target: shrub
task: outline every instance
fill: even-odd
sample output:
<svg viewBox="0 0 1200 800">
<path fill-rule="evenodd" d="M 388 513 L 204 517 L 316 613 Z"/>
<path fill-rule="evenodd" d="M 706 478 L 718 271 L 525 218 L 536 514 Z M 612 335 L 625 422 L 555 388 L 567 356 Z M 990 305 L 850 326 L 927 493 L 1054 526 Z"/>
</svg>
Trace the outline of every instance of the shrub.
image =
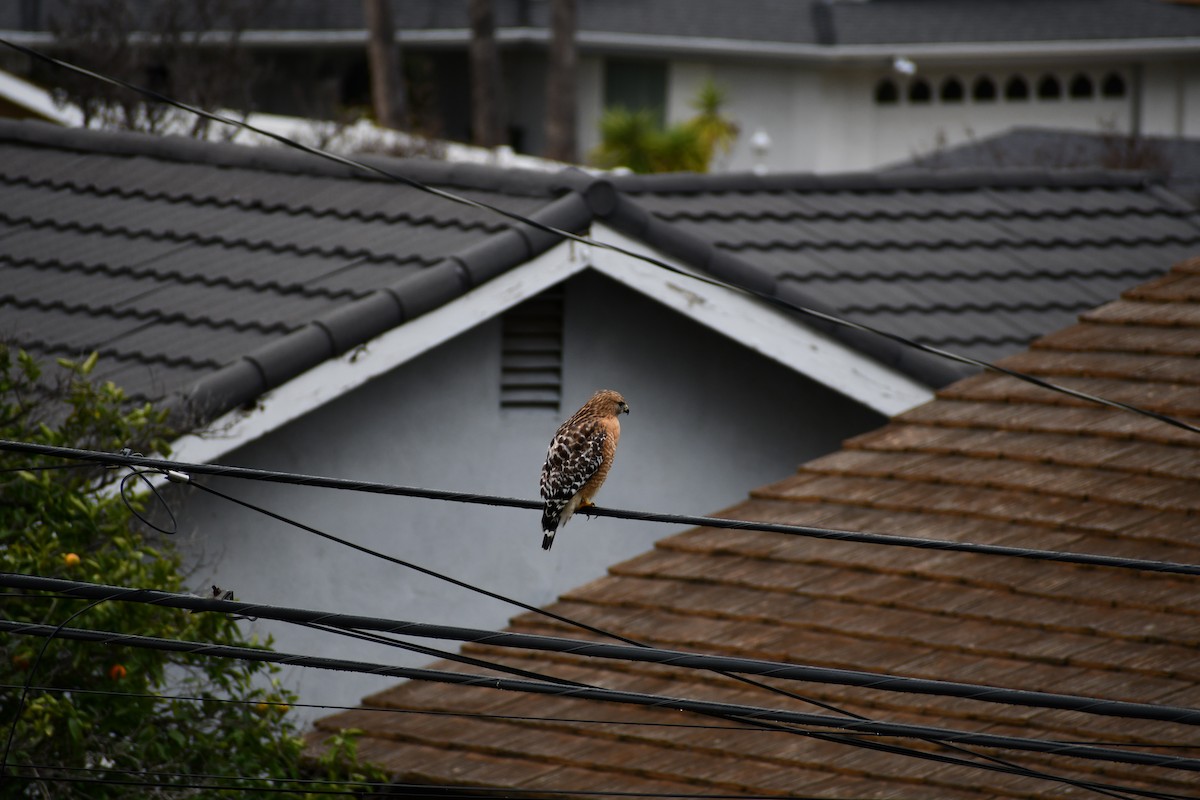
<svg viewBox="0 0 1200 800">
<path fill-rule="evenodd" d="M 0 745 L 12 735 L 7 770 L 0 778 L 0 797 L 92 798 L 253 796 L 253 792 L 226 792 L 205 788 L 132 787 L 123 781 L 200 784 L 210 782 L 152 773 L 292 778 L 303 776 L 302 741 L 287 711 L 296 698 L 277 684 L 272 665 L 0 633 Z M 58 460 L 0 452 L 0 569 L 9 572 L 172 591 L 185 591 L 180 558 L 163 536 L 147 532 L 133 513 L 146 514 L 147 497 L 130 494 L 127 506 L 116 486 L 122 475 L 99 466 L 67 464 L 65 469 Z M 0 344 L 0 438 L 113 452 L 125 448 L 167 455 L 169 431 L 163 411 L 130 402 L 116 385 L 90 380 L 97 357 L 78 363 L 59 361 L 59 380 L 51 381 L 31 356 Z M 50 594 L 2 591 L 0 613 L 6 619 L 244 646 L 270 646 L 247 638 L 230 616 L 111 601 L 89 602 Z M 344 780 L 386 780 L 379 770 L 356 762 L 351 731 L 336 741 L 337 758 L 312 766 L 321 776 Z M 61 690 L 23 690 L 24 684 Z"/>
</svg>

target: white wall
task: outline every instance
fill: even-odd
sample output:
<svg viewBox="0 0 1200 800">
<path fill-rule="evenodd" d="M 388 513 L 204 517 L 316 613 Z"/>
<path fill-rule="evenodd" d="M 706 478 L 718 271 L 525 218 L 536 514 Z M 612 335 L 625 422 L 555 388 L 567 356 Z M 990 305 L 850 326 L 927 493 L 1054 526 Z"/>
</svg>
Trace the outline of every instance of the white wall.
<svg viewBox="0 0 1200 800">
<path fill-rule="evenodd" d="M 704 514 L 740 501 L 751 488 L 782 478 L 805 460 L 837 448 L 844 437 L 881 425 L 883 418 L 595 273 L 584 273 L 567 284 L 563 412 L 499 410 L 499 321 L 492 320 L 266 437 L 221 459 L 222 463 L 534 499 L 546 446 L 556 426 L 596 388 L 622 390 L 631 405 L 614 470 L 598 499 L 605 506 Z M 653 541 L 678 529 L 599 518 L 577 517 L 560 533 L 551 552 L 541 551 L 538 513 L 214 479 L 221 489 L 345 538 L 537 605 L 603 574 L 608 566 L 648 549 Z M 498 629 L 519 611 L 195 493 L 177 512 L 193 546 L 194 586 L 220 585 L 251 601 Z M 277 650 L 416 665 L 431 659 L 299 628 L 263 622 L 255 629 L 275 634 Z M 395 681 L 346 674 L 296 670 L 285 677 L 307 703 L 351 704 Z"/>
<path fill-rule="evenodd" d="M 903 97 L 899 103 L 884 106 L 875 102 L 874 89 L 880 78 L 893 77 L 903 90 L 908 79 L 892 72 L 887 64 L 832 64 L 726 59 L 670 61 L 668 73 L 668 122 L 680 122 L 695 114 L 690 104 L 705 80 L 712 79 L 726 92 L 726 113 L 742 128 L 733 151 L 714 164 L 714 171 L 745 171 L 761 166 L 772 172 L 793 171 L 828 172 L 871 169 L 1023 126 L 1057 127 L 1090 132 L 1130 133 L 1140 124 L 1143 134 L 1200 135 L 1200 61 L 1128 62 L 1095 60 L 1071 63 L 1053 60 L 946 64 L 918 62 L 918 78 L 930 81 L 936 95 L 930 104 L 913 104 Z M 603 58 L 594 55 L 580 60 L 580 137 L 584 153 L 598 142 L 597 127 L 603 95 Z M 970 87 L 981 74 L 993 78 L 1000 96 L 993 102 L 975 102 L 970 96 Z M 968 91 L 963 103 L 944 103 L 937 96 L 938 89 L 949 75 L 960 79 Z M 1013 74 L 1025 77 L 1032 92 L 1027 101 L 1008 101 L 1003 96 L 1004 84 Z M 1066 87 L 1078 73 L 1090 75 L 1098 91 L 1089 99 L 1070 98 Z M 1036 97 L 1036 83 L 1046 73 L 1060 78 L 1064 95 L 1055 101 Z M 1126 94 L 1119 98 L 1102 97 L 1098 88 L 1106 75 L 1115 70 L 1126 80 Z M 754 154 L 750 142 L 757 131 L 766 133 L 772 144 L 764 158 Z"/>
<path fill-rule="evenodd" d="M 1131 70 L 1119 70 L 1126 79 L 1127 89 L 1125 98 L 1107 99 L 1098 95 L 1089 99 L 1070 98 L 1067 89 L 1069 81 L 1079 72 L 1087 73 L 1098 87 L 1107 70 L 1097 68 L 1083 69 L 1051 65 L 1027 66 L 1015 69 L 1002 68 L 988 69 L 954 68 L 922 71 L 919 76 L 930 82 L 936 92 L 949 76 L 957 77 L 965 86 L 967 95 L 962 103 L 944 103 L 936 98 L 929 104 L 912 104 L 906 98 L 894 105 L 874 104 L 873 93 L 879 74 L 859 75 L 857 80 L 846 80 L 847 91 L 865 100 L 870 119 L 865 123 L 872 133 L 870 146 L 855 153 L 843 152 L 838 160 L 850 169 L 863 169 L 930 154 L 941 148 L 967 143 L 1022 126 L 1052 127 L 1092 132 L 1130 133 L 1132 127 L 1134 82 Z M 1000 96 L 994 102 L 976 102 L 969 95 L 976 79 L 984 74 L 996 82 Z M 1003 96 L 1004 86 L 1009 77 L 1018 74 L 1025 78 L 1031 89 L 1030 99 L 1023 101 L 1008 101 Z M 1054 74 L 1062 84 L 1063 96 L 1058 99 L 1041 99 L 1036 96 L 1036 84 L 1044 74 Z M 836 147 L 836 141 L 829 141 L 828 147 Z"/>
</svg>

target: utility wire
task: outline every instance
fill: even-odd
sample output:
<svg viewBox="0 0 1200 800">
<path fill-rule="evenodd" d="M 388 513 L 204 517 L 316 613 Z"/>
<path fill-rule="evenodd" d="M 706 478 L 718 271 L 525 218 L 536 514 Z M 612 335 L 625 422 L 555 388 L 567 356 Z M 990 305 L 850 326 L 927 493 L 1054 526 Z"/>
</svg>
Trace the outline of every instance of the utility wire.
<svg viewBox="0 0 1200 800">
<path fill-rule="evenodd" d="M 1066 778 L 1024 767 L 989 755 L 977 753 L 953 744 L 939 743 L 944 748 L 963 753 L 974 759 L 982 758 L 991 763 L 985 764 L 947 756 L 939 756 L 896 746 L 860 741 L 838 734 L 808 733 L 816 738 L 838 743 L 886 751 L 895 754 L 969 766 L 1059 782 L 1083 788 L 1091 788 L 1102 794 L 1120 798 L 1128 796 L 1108 790 L 1113 788 Z M 794 693 L 745 676 L 717 670 L 716 674 L 807 703 L 860 720 L 869 719 L 830 704 Z M 348 542 L 269 511 L 222 494 L 193 482 L 195 486 L 289 524 L 386 559 L 395 560 L 390 557 Z M 644 647 L 642 643 L 608 632 L 595 629 L 598 633 L 625 641 L 635 646 Z M 759 727 L 778 728 L 760 720 L 741 720 L 741 722 Z M 171 473 L 172 479 L 183 483 L 190 477 L 181 473 Z M 455 580 L 443 578 L 473 590 L 487 592 Z M 559 616 L 542 609 L 532 609 L 537 613 L 553 617 Z M 562 617 L 564 622 L 587 628 L 591 627 Z M 438 574 L 412 565 L 417 569 L 432 575 Z M 496 595 L 501 599 L 520 605 L 524 604 Z"/>
<path fill-rule="evenodd" d="M 740 725 L 728 725 L 620 719 L 525 715 L 387 706 L 352 706 L 324 703 L 287 702 L 282 700 L 225 698 L 209 696 L 136 692 L 40 685 L 29 685 L 30 691 L 42 693 L 60 693 L 75 696 L 92 696 L 138 700 L 174 701 L 252 706 L 267 705 L 283 709 L 294 708 L 319 709 L 329 711 L 349 711 L 416 716 L 445 717 L 505 722 L 610 726 L 615 725 L 632 728 L 656 728 L 734 731 L 741 733 L 780 733 L 807 734 L 811 732 L 796 728 L 780 729 L 744 727 Z M 1104 746 L 1118 748 L 1153 748 L 1187 750 L 1200 749 L 1200 744 L 1169 742 L 1108 742 Z M 21 690 L 25 684 L 0 683 L 0 690 Z M 1055 743 L 1086 745 L 1095 744 L 1089 741 L 1054 739 Z M 845 734 L 860 736 L 868 736 L 873 734 Z"/>
<path fill-rule="evenodd" d="M 702 670 L 744 673 L 785 680 L 835 684 L 886 691 L 951 697 L 1001 704 L 1074 711 L 1086 714 L 1148 720 L 1200 726 L 1200 710 L 1184 707 L 1110 700 L 1083 696 L 992 687 L 984 685 L 898 676 L 852 670 L 806 666 L 733 656 L 717 656 L 644 646 L 634 647 L 531 634 L 515 633 L 387 619 L 201 597 L 149 589 L 119 587 L 11 573 L 0 573 L 0 586 L 23 589 L 51 591 L 71 597 L 98 598 L 190 610 L 229 613 L 295 623 L 311 623 L 344 630 L 369 631 L 537 651 Z"/>
<path fill-rule="evenodd" d="M 982 764 L 945 756 L 934 756 L 907 748 L 860 741 L 837 734 L 809 733 L 816 738 L 852 746 L 886 750 L 891 753 L 948 763 L 962 763 L 979 768 L 1012 773 L 1080 786 L 1081 782 L 1052 775 L 1016 765 L 995 757 L 977 754 L 954 744 L 940 743 L 943 748 L 964 753 L 974 758 L 982 758 L 992 763 Z M 526 604 L 438 574 L 430 570 L 412 565 L 414 569 L 481 593 L 501 599 L 517 606 L 531 609 L 536 613 L 642 648 L 647 647 L 644 643 Z M 268 510 L 227 495 L 192 481 L 192 485 L 249 509 L 331 540 L 397 563 L 405 563 L 391 557 L 352 543 Z M 786 690 L 743 675 L 717 670 L 715 674 L 761 689 L 860 720 L 867 718 L 822 701 Z M 760 720 L 739 720 L 744 724 L 760 728 L 783 729 L 779 726 Z M 1104 788 L 1094 788 L 1098 792 L 1124 800 L 1129 799 Z M 190 480 L 188 476 L 175 473 L 175 480 Z"/>
<path fill-rule="evenodd" d="M 63 631 L 68 623 L 83 614 L 102 603 L 113 598 L 110 596 L 100 596 L 91 598 L 92 602 L 74 611 L 56 626 L 46 626 L 51 629 L 28 670 L 14 713 L 12 723 L 9 727 L 2 756 L 0 756 L 0 783 L 7 773 L 9 759 L 12 746 L 34 675 L 48 648 L 56 636 Z"/>
<path fill-rule="evenodd" d="M 1069 784 L 1082 788 L 1090 788 L 1102 794 L 1121 799 L 1128 800 L 1128 796 L 1108 789 L 1113 788 L 1062 777 L 1023 766 L 992 756 L 980 753 L 949 743 L 937 743 L 943 748 L 964 754 L 973 759 L 982 759 L 991 763 L 981 764 L 977 761 L 945 756 L 937 756 L 908 748 L 861 741 L 838 734 L 811 732 L 807 735 L 830 742 L 885 751 L 894 754 L 963 765 Z M 826 709 L 859 720 L 869 720 L 864 716 L 853 713 L 831 704 L 798 694 L 742 675 L 715 669 L 716 674 L 765 690 Z M 193 485 L 250 509 L 332 540 L 387 559 L 391 558 L 261 508 L 192 482 Z M 594 629 L 601 634 L 627 642 L 636 647 L 647 647 L 644 644 L 613 633 Z M 759 720 L 740 720 L 745 724 L 761 728 L 779 729 L 779 726 Z M 182 473 L 172 473 L 178 483 L 190 479 Z M 476 591 L 485 591 L 453 579 L 447 579 Z M 562 617 L 567 623 L 587 628 L 592 627 Z M 492 668 L 512 673 L 511 669 L 494 664 Z M 558 617 L 542 609 L 535 609 L 536 613 Z M 428 574 L 440 577 L 437 573 L 419 568 Z M 365 637 L 357 633 L 347 633 L 346 635 Z M 516 601 L 496 595 L 511 603 Z"/>
<path fill-rule="evenodd" d="M 931 347 L 900 336 L 784 301 L 778 298 L 679 269 L 665 262 L 609 244 L 592 240 L 483 203 L 466 199 L 390 172 L 297 143 L 278 135 L 263 131 L 245 123 L 201 110 L 131 84 L 101 75 L 0 39 L 1 43 L 63 67 L 124 87 L 190 112 L 224 123 L 239 126 L 274 139 L 286 145 L 394 180 L 451 201 L 494 212 L 552 234 L 642 260 L 678 274 L 688 276 L 706 283 L 747 293 L 773 304 L 837 325 L 884 337 L 905 345 L 966 364 L 990 370 L 1081 399 L 1144 415 L 1193 432 L 1200 432 L 1200 429 L 1168 416 L 1061 386 L 1005 368 Z"/>
<path fill-rule="evenodd" d="M 1200 772 L 1200 759 L 1141 752 L 1129 752 L 1101 746 L 1061 744 L 1053 741 L 956 730 L 922 725 L 837 718 L 821 714 L 601 688 L 565 686 L 541 682 L 419 668 L 393 666 L 350 660 L 282 653 L 252 648 L 74 628 L 58 628 L 44 624 L 0 620 L 0 630 L 18 635 L 47 636 L 93 643 L 196 655 L 427 681 L 453 685 L 485 688 L 690 712 L 730 719 L 759 720 L 897 737 L 993 748 L 1045 753 L 1057 756 Z"/>
<path fill-rule="evenodd" d="M 887 339 L 903 346 L 966 365 L 1005 375 L 1030 384 L 1082 400 L 1141 415 L 1193 433 L 1200 433 L 1200 428 L 1171 416 L 1064 386 L 1025 373 L 921 343 L 903 336 L 794 303 L 756 289 L 728 283 L 715 278 L 679 268 L 661 259 L 558 228 L 487 203 L 460 196 L 386 169 L 298 142 L 282 135 L 259 128 L 245 122 L 199 108 L 126 81 L 99 73 L 1 38 L 0 43 L 36 59 L 136 93 L 209 120 L 240 128 L 271 139 L 285 146 L 373 175 L 397 182 L 419 191 L 465 206 L 495 214 L 551 235 L 639 260 L 667 271 L 711 285 L 745 294 L 775 306 L 833 325 Z"/>
<path fill-rule="evenodd" d="M 578 512 L 586 515 L 667 524 L 774 533 L 827 540 L 997 556 L 1089 566 L 1195 576 L 1200 576 L 1200 565 L 1084 553 L 1076 553 L 876 533 L 692 515 L 671 514 L 599 507 L 591 507 Z M 190 481 L 190 475 L 195 474 L 298 486 L 334 489 L 366 493 L 541 511 L 542 504 L 536 501 L 474 493 L 437 490 L 373 482 L 213 464 L 200 464 L 0 439 L 0 450 L 97 462 L 105 464 L 148 468 L 160 471 L 170 480 L 193 485 L 211 493 L 217 491 Z"/>
</svg>

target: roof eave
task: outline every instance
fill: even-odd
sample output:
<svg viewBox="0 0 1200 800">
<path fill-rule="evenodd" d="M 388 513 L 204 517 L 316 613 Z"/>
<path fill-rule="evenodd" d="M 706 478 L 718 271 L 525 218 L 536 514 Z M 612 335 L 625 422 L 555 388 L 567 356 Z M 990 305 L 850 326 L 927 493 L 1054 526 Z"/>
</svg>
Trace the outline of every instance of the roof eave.
<svg viewBox="0 0 1200 800">
<path fill-rule="evenodd" d="M 886 42 L 866 44 L 820 44 L 812 42 L 767 41 L 607 31 L 578 31 L 576 44 L 583 53 L 623 52 L 675 56 L 710 56 L 819 62 L 829 64 L 848 64 L 890 60 L 898 54 L 936 61 L 971 59 L 1029 60 L 1033 59 L 1117 57 L 1141 60 L 1187 55 L 1194 56 L 1200 51 L 1200 37 L 1190 36 L 1147 38 L 977 42 Z M 276 48 L 329 47 L 362 48 L 368 39 L 365 29 L 306 30 L 256 30 L 237 32 L 236 38 L 245 45 Z M 436 47 L 463 47 L 470 42 L 470 31 L 465 28 L 433 28 L 421 30 L 397 29 L 395 38 L 403 46 Z M 496 37 L 500 46 L 545 45 L 551 40 L 548 29 L 535 27 L 506 27 L 497 29 Z M 47 31 L 0 30 L 0 37 L 27 46 L 53 48 L 57 40 Z M 207 31 L 199 41 L 203 44 L 221 45 L 235 38 L 231 31 Z"/>
</svg>

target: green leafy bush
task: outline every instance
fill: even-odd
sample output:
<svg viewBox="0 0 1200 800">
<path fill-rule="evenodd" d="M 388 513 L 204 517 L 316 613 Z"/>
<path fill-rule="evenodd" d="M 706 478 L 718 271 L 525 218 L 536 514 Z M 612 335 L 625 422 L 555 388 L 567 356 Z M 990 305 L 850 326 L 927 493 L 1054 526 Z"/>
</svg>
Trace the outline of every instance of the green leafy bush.
<svg viewBox="0 0 1200 800">
<path fill-rule="evenodd" d="M 384 781 L 387 776 L 355 758 L 353 732 L 343 732 L 320 765 L 303 764 L 303 742 L 287 711 L 295 698 L 276 683 L 271 665 L 114 646 L 0 633 L 0 747 L 12 736 L 7 769 L 0 779 L 0 798 L 241 797 L 255 793 L 201 788 L 130 786 L 128 782 L 277 786 L 147 775 L 151 773 Z M 57 469 L 32 469 L 66 461 L 0 452 L 0 571 L 184 592 L 180 558 L 163 535 L 146 531 L 115 489 L 123 474 L 95 465 Z M 58 362 L 59 381 L 50 381 L 32 357 L 0 344 L 0 438 L 113 452 L 126 448 L 168 454 L 166 416 L 149 405 L 133 405 L 115 385 L 89 380 L 96 356 L 81 363 Z M 231 617 L 131 603 L 67 599 L 49 594 L 0 590 L 0 616 L 6 619 L 243 646 L 270 646 L 248 640 Z M 130 494 L 131 508 L 146 514 L 146 496 Z M 23 697 L 25 684 L 68 691 L 32 689 Z M 271 796 L 308 797 L 301 785 L 295 793 Z M 311 790 L 347 789 L 322 783 Z"/>
<path fill-rule="evenodd" d="M 713 82 L 707 81 L 690 104 L 699 112 L 689 120 L 664 129 L 659 127 L 653 112 L 615 107 L 605 111 L 600 122 L 601 143 L 589 154 L 592 165 L 604 168 L 624 167 L 636 173 L 654 173 L 684 171 L 706 173 L 717 154 L 731 149 L 739 133 L 738 125 L 721 113 L 725 95 Z"/>
</svg>

